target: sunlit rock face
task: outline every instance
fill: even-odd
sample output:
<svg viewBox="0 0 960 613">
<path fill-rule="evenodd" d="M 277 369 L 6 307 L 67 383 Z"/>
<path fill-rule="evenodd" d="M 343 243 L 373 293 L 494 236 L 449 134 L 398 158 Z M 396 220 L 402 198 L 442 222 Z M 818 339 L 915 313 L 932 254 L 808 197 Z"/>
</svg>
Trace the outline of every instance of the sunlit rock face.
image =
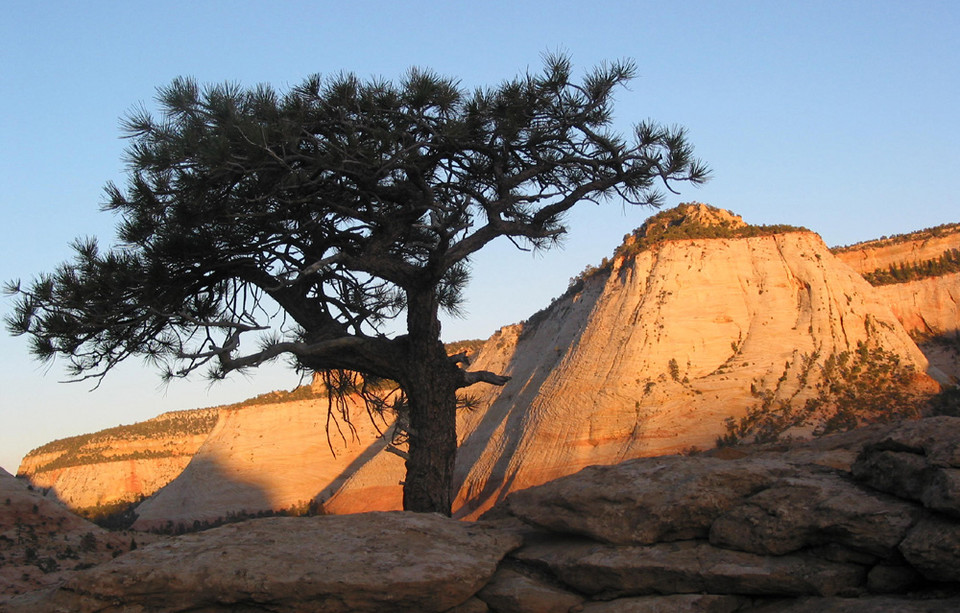
<svg viewBox="0 0 960 613">
<path fill-rule="evenodd" d="M 502 388 L 480 385 L 465 391 L 478 396 L 478 408 L 459 414 L 460 453 L 457 458 L 455 516 L 475 517 L 513 491 L 540 484 L 591 465 L 713 447 L 728 418 L 738 418 L 757 403 L 756 390 L 774 390 L 779 398 L 801 402 L 812 394 L 823 362 L 832 354 L 853 350 L 862 342 L 894 353 L 922 374 L 928 363 L 896 317 L 896 302 L 876 290 L 849 266 L 837 260 L 815 233 L 786 228 L 753 228 L 731 212 L 696 203 L 665 212 L 627 238 L 611 261 L 580 276 L 567 293 L 524 323 L 504 327 L 486 342 L 471 367 L 511 375 L 511 381 Z M 372 421 L 359 403 L 348 408 L 352 429 L 342 419 L 328 423 L 325 398 L 220 411 L 218 422 L 180 476 L 138 507 L 138 529 L 216 520 L 229 515 L 295 507 L 315 499 L 331 514 L 396 509 L 402 505 L 403 458 L 389 451 L 390 422 Z M 930 384 L 918 373 L 918 383 Z"/>
<path fill-rule="evenodd" d="M 143 422 L 52 442 L 28 453 L 21 462 L 18 475 L 29 479 L 33 486 L 51 490 L 60 500 L 73 509 L 88 509 L 138 501 L 154 493 L 179 475 L 206 439 L 218 418 L 217 409 L 202 409 L 194 411 L 173 411 Z"/>
<path fill-rule="evenodd" d="M 960 272 L 947 275 L 876 287 L 876 292 L 890 304 L 894 313 L 908 331 L 920 337 L 932 337 L 954 335 L 960 332 Z"/>
<path fill-rule="evenodd" d="M 880 239 L 857 244 L 839 249 L 836 254 L 839 259 L 862 275 L 894 266 L 914 264 L 938 258 L 946 251 L 960 248 L 960 225 L 940 231 L 935 235 L 926 235 L 922 232 L 913 233 L 892 239 Z"/>
<path fill-rule="evenodd" d="M 903 282 L 877 286 L 875 290 L 891 307 L 896 317 L 916 341 L 942 380 L 953 382 L 960 380 L 960 273 L 947 271 L 943 274 Z M 844 248 L 836 253 L 839 259 L 864 275 L 897 267 L 915 265 L 937 260 L 946 254 L 960 250 L 960 225 L 949 225 L 883 240 L 871 241 Z"/>
<path fill-rule="evenodd" d="M 372 461 L 391 439 L 390 423 L 368 416 L 363 405 L 355 401 L 348 405 L 349 423 L 341 416 L 328 419 L 326 398 L 276 404 L 268 404 L 223 411 L 216 426 L 181 476 L 137 507 L 138 520 L 134 527 L 144 529 L 182 524 L 189 527 L 195 521 L 215 521 L 241 512 L 253 514 L 259 511 L 302 508 L 312 500 L 328 500 L 358 467 Z M 400 464 L 383 473 L 384 482 L 363 482 L 363 500 L 343 511 L 330 506 L 329 512 L 400 508 L 398 483 L 403 474 L 402 460 L 395 455 L 385 454 Z"/>
<path fill-rule="evenodd" d="M 728 417 L 739 417 L 758 402 L 753 392 L 758 389 L 776 390 L 779 398 L 801 401 L 813 393 L 820 367 L 830 354 L 854 350 L 861 342 L 893 352 L 918 371 L 918 384 L 936 389 L 923 375 L 928 363 L 894 316 L 889 305 L 855 272 L 835 259 L 817 234 L 796 231 L 743 238 L 703 238 L 664 241 L 634 253 L 630 245 L 658 232 L 645 227 L 629 238 L 613 262 L 579 279 L 568 293 L 525 323 L 503 328 L 485 344 L 473 367 L 511 375 L 511 381 L 502 388 L 478 388 L 481 409 L 461 413 L 455 515 L 473 518 L 509 493 L 575 472 L 586 466 L 713 447 Z M 687 223 L 718 226 L 717 234 L 744 228 L 742 220 L 728 212 L 694 204 L 673 219 L 677 227 Z M 361 468 L 333 500 L 362 499 L 363 481 L 384 473 L 384 465 L 375 463 Z"/>
<path fill-rule="evenodd" d="M 593 464 L 610 464 L 634 457 L 660 455 L 713 447 L 727 417 L 738 417 L 757 402 L 750 389 L 778 390 L 780 397 L 801 400 L 811 393 L 821 363 L 831 354 L 855 349 L 861 341 L 895 353 L 922 374 L 928 363 L 884 301 L 858 274 L 836 260 L 815 233 L 798 232 L 740 239 L 700 239 L 671 241 L 614 261 L 608 273 L 594 275 L 529 323 L 503 329 L 486 344 L 475 366 L 508 374 L 514 378 L 501 390 L 485 390 L 485 410 L 463 415 L 463 440 L 458 463 L 459 515 L 473 516 L 512 491 L 535 485 Z"/>
</svg>

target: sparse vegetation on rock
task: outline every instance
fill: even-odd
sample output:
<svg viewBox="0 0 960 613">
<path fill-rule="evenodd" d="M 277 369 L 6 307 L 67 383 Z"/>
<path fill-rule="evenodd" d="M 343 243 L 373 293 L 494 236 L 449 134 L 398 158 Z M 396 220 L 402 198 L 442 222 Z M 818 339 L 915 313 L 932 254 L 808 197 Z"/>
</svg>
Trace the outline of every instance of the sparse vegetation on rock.
<svg viewBox="0 0 960 613">
<path fill-rule="evenodd" d="M 910 242 L 924 241 L 933 238 L 938 238 L 960 233 L 960 223 L 947 223 L 915 231 L 883 237 L 849 245 L 832 247 L 831 251 L 835 254 L 867 249 L 873 249 Z"/>
<path fill-rule="evenodd" d="M 746 238 L 794 232 L 811 232 L 803 227 L 783 224 L 771 225 L 753 225 L 745 223 L 742 218 L 728 211 L 697 202 L 689 202 L 658 213 L 652 216 L 639 228 L 632 233 L 625 235 L 622 244 L 616 248 L 612 257 L 604 257 L 598 265 L 588 265 L 569 281 L 567 291 L 552 300 L 550 305 L 530 316 L 525 322 L 525 332 L 536 326 L 556 303 L 581 291 L 586 281 L 597 276 L 611 273 L 616 258 L 628 258 L 668 241 L 679 240 L 723 238 L 727 239 Z"/>
<path fill-rule="evenodd" d="M 700 203 L 685 203 L 652 216 L 638 229 L 624 237 L 623 243 L 615 252 L 615 256 L 630 256 L 650 248 L 665 241 L 699 239 L 727 239 L 748 238 L 793 232 L 811 232 L 807 228 L 783 224 L 771 225 L 755 225 L 745 223 L 742 218 L 728 211 Z"/>
<path fill-rule="evenodd" d="M 107 532 L 75 515 L 40 490 L 27 488 L 23 482 L 0 470 L 0 494 L 5 503 L 0 506 L 0 610 L 6 612 L 6 597 L 20 593 L 29 592 L 60 583 L 70 573 L 108 561 L 133 538 L 129 533 Z M 151 543 L 158 538 L 152 535 L 138 537 L 142 543 Z"/>
<path fill-rule="evenodd" d="M 805 356 L 801 383 L 805 386 L 811 374 L 816 376 L 815 395 L 802 401 L 793 396 L 784 397 L 778 389 L 751 389 L 760 402 L 739 419 L 726 418 L 727 433 L 718 439 L 717 446 L 728 446 L 743 442 L 770 443 L 793 434 L 820 436 L 846 431 L 865 425 L 919 417 L 929 406 L 935 394 L 918 388 L 916 371 L 912 365 L 904 364 L 899 356 L 880 347 L 873 347 L 862 341 L 855 351 L 845 351 L 829 355 L 815 373 L 810 372 L 816 361 L 816 356 Z M 779 383 L 785 381 L 791 366 L 788 362 Z"/>
<path fill-rule="evenodd" d="M 128 425 L 122 425 L 92 433 L 54 440 L 29 452 L 26 457 L 58 454 L 53 460 L 33 468 L 32 472 L 42 472 L 70 466 L 77 466 L 105 462 L 173 456 L 173 451 L 162 449 L 146 449 L 124 454 L 104 453 L 112 444 L 122 441 L 149 439 L 175 439 L 208 434 L 217 422 L 217 409 L 192 410 L 169 412 L 152 419 Z"/>
</svg>

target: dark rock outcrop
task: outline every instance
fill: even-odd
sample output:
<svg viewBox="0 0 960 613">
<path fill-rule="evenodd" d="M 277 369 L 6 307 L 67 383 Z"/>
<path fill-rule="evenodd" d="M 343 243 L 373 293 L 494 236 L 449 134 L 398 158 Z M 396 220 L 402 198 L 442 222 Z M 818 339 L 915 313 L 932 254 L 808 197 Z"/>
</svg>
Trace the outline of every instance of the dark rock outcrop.
<svg viewBox="0 0 960 613">
<path fill-rule="evenodd" d="M 960 418 L 938 418 L 872 428 L 777 450 L 759 447 L 722 454 L 633 460 L 616 466 L 593 467 L 544 485 L 514 493 L 476 524 L 430 515 L 387 513 L 255 520 L 170 539 L 125 554 L 98 567 L 76 573 L 57 589 L 18 596 L 6 604 L 8 612 L 219 611 L 425 611 L 461 613 L 569 612 L 573 613 L 640 612 L 934 612 L 960 610 L 960 519 L 952 502 Z"/>
<path fill-rule="evenodd" d="M 485 517 L 506 523 L 519 520 L 527 531 L 525 545 L 508 556 L 531 568 L 545 569 L 565 587 L 589 596 L 581 611 L 946 611 L 960 608 L 960 515 L 956 507 L 960 418 L 941 417 L 872 428 L 778 450 L 760 447 L 745 451 L 690 457 L 676 456 L 633 460 L 614 466 L 589 468 L 544 485 L 514 493 Z"/>
</svg>

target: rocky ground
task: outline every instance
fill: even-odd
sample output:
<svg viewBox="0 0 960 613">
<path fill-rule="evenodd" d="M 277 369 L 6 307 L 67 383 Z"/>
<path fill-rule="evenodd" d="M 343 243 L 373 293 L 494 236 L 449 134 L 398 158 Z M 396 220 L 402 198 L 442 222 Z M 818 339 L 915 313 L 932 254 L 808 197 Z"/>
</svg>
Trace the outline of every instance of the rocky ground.
<svg viewBox="0 0 960 613">
<path fill-rule="evenodd" d="M 267 518 L 170 538 L 129 551 L 119 547 L 129 536 L 94 533 L 106 560 L 88 569 L 63 571 L 25 593 L 0 602 L 0 609 L 11 612 L 204 611 L 264 611 L 581 612 L 761 612 L 960 611 L 960 418 L 940 417 L 866 429 L 793 446 L 638 459 L 612 466 L 596 467 L 511 495 L 478 522 L 461 522 L 437 516 L 393 512 L 305 518 Z M 60 528 L 68 542 L 83 526 L 64 519 Z M 47 523 L 44 541 L 56 542 L 62 536 Z M 17 506 L 20 523 L 34 509 Z M 42 555 L 55 557 L 56 545 L 46 544 Z"/>
<path fill-rule="evenodd" d="M 156 535 L 127 532 L 109 532 L 77 516 L 42 491 L 0 469 L 0 611 L 5 598 L 62 583 L 77 572 L 99 565 L 135 548 L 156 541 Z"/>
</svg>

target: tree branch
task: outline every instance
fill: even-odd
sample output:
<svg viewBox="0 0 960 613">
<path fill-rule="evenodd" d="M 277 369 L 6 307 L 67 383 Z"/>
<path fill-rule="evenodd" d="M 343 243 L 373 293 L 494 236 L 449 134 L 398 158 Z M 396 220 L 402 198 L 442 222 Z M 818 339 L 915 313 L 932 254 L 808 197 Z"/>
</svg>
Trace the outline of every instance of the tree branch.
<svg viewBox="0 0 960 613">
<path fill-rule="evenodd" d="M 300 270 L 292 280 L 281 280 L 279 285 L 272 287 L 265 287 L 264 290 L 268 292 L 275 292 L 285 287 L 289 287 L 295 285 L 307 277 L 335 263 L 342 258 L 341 254 L 338 253 L 322 259 Z"/>
<path fill-rule="evenodd" d="M 464 371 L 462 375 L 463 383 L 458 387 L 467 387 L 477 383 L 486 383 L 498 386 L 503 386 L 513 378 L 509 376 L 499 375 L 489 371 Z"/>
</svg>

